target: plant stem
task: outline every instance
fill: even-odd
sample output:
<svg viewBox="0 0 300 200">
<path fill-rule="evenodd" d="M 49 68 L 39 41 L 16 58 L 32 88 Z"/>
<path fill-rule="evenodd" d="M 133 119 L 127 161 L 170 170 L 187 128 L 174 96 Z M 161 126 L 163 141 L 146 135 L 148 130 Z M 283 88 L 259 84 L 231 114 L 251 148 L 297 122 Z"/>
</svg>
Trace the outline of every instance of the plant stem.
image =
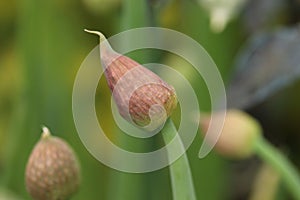
<svg viewBox="0 0 300 200">
<path fill-rule="evenodd" d="M 288 190 L 291 192 L 295 199 L 300 200 L 300 178 L 296 168 L 292 165 L 288 159 L 277 149 L 274 147 L 267 141 L 263 138 L 261 138 L 257 140 L 255 148 L 257 155 L 261 157 L 264 161 L 270 164 L 281 175 L 283 180 L 286 185 Z"/>
<path fill-rule="evenodd" d="M 149 23 L 149 19 L 147 13 L 147 0 L 124 0 L 123 5 L 123 13 L 122 17 L 121 28 L 123 31 L 126 30 L 133 28 L 143 27 L 148 25 Z"/>
<path fill-rule="evenodd" d="M 174 162 L 170 164 L 170 172 L 172 189 L 173 197 L 174 200 L 196 200 L 196 197 L 193 183 L 192 176 L 188 160 L 186 153 L 183 153 L 183 154 L 179 159 Z M 179 151 L 184 152 L 185 150 L 181 140 L 173 123 L 171 119 L 168 119 L 162 131 L 163 138 L 166 144 L 167 144 L 174 138 L 177 144 L 175 149 L 167 148 L 168 153 L 168 157 L 170 158 L 174 153 Z"/>
</svg>

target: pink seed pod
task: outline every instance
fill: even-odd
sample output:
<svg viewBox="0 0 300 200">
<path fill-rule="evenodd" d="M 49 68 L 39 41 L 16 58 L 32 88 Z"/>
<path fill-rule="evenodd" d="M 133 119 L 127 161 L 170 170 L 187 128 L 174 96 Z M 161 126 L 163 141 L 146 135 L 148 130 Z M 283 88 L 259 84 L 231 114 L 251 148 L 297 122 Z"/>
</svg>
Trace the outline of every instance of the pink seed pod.
<svg viewBox="0 0 300 200">
<path fill-rule="evenodd" d="M 153 130 L 163 125 L 166 120 L 177 106 L 177 99 L 175 89 L 150 70 L 126 56 L 119 54 L 112 49 L 103 34 L 99 32 L 84 30 L 88 32 L 96 34 L 100 36 L 100 54 L 102 65 L 104 69 L 108 85 L 111 90 L 120 115 L 128 121 L 140 126 L 148 130 Z"/>
<path fill-rule="evenodd" d="M 25 178 L 26 188 L 29 193 L 34 200 L 64 200 L 68 199 L 78 190 L 80 182 L 80 169 L 78 161 L 72 149 L 66 142 L 59 138 L 51 135 L 48 129 L 44 126 L 42 136 L 32 151 L 30 156 L 26 167 Z"/>
</svg>

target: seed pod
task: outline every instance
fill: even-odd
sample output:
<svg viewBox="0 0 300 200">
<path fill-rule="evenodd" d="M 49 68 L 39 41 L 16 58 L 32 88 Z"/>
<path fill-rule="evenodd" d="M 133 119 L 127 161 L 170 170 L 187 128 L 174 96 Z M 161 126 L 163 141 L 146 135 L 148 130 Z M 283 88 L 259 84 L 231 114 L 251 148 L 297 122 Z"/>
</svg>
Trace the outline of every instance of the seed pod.
<svg viewBox="0 0 300 200">
<path fill-rule="evenodd" d="M 80 173 L 79 164 L 77 159 L 72 149 L 66 142 L 61 139 L 57 137 L 51 136 L 49 130 L 44 126 L 42 136 L 38 143 L 35 146 L 29 158 L 27 165 L 25 174 L 25 178 L 26 186 L 27 190 L 34 200 L 65 200 L 70 198 L 78 189 L 80 181 Z"/>
<path fill-rule="evenodd" d="M 247 114 L 239 110 L 232 110 L 227 111 L 225 120 L 223 128 L 219 138 L 215 146 L 216 151 L 221 154 L 229 157 L 236 158 L 246 158 L 254 153 L 254 146 L 262 131 L 260 126 L 258 122 L 253 118 Z M 200 118 L 200 123 L 201 129 L 204 134 L 206 134 L 208 130 L 211 118 L 213 116 L 213 120 L 217 120 L 222 121 L 221 116 L 223 116 L 218 113 L 213 113 L 212 115 L 208 115 Z"/>
<path fill-rule="evenodd" d="M 114 99 L 118 108 L 120 115 L 128 121 L 132 122 L 149 130 L 153 130 L 161 126 L 170 115 L 177 105 L 177 99 L 174 88 L 169 85 L 154 73 L 133 60 L 127 57 L 117 53 L 111 48 L 106 39 L 101 33 L 94 31 L 90 31 L 86 30 L 87 32 L 96 34 L 100 36 L 100 52 L 102 65 L 105 71 L 105 75 L 109 86 L 113 94 Z"/>
</svg>

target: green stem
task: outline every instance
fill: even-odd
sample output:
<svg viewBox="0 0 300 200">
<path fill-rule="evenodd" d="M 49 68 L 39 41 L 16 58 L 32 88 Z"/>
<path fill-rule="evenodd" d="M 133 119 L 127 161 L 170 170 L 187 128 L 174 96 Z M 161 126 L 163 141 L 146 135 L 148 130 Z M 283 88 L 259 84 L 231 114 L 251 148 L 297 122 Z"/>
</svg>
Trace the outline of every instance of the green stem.
<svg viewBox="0 0 300 200">
<path fill-rule="evenodd" d="M 173 197 L 174 200 L 196 200 L 196 197 L 193 183 L 192 176 L 188 160 L 186 153 L 184 153 L 180 158 L 170 165 L 170 172 L 172 189 Z M 168 119 L 162 131 L 163 138 L 166 144 L 170 142 L 174 138 L 177 144 L 175 149 L 167 148 L 168 153 L 168 157 L 170 158 L 175 153 L 179 151 L 184 152 L 185 150 L 181 140 L 173 123 L 171 119 Z"/>
<path fill-rule="evenodd" d="M 121 28 L 123 31 L 126 30 L 133 28 L 143 27 L 148 25 L 149 23 L 149 19 L 147 13 L 147 0 L 124 0 L 123 5 L 123 10 L 122 19 Z"/>
<path fill-rule="evenodd" d="M 279 150 L 274 147 L 267 141 L 263 138 L 260 138 L 256 143 L 256 151 L 257 155 L 261 157 L 264 161 L 268 163 L 278 171 L 287 187 L 287 189 L 291 192 L 295 199 L 300 200 L 300 178 L 298 173 L 297 170 L 290 162 Z"/>
</svg>

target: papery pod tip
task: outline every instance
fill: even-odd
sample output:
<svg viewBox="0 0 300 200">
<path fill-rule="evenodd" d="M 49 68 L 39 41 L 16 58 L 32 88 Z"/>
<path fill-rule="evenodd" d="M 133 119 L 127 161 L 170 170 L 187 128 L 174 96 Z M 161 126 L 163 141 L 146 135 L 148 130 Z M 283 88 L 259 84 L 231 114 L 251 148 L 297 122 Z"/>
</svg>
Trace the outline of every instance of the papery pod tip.
<svg viewBox="0 0 300 200">
<path fill-rule="evenodd" d="M 100 39 L 100 43 L 101 42 L 106 40 L 106 36 L 105 38 L 104 34 L 102 34 L 102 33 L 98 31 L 94 31 L 86 29 L 84 29 L 85 32 L 98 35 Z"/>
<path fill-rule="evenodd" d="M 42 132 L 41 139 L 45 139 L 51 137 L 51 133 L 49 129 L 45 126 L 42 127 Z"/>
</svg>

